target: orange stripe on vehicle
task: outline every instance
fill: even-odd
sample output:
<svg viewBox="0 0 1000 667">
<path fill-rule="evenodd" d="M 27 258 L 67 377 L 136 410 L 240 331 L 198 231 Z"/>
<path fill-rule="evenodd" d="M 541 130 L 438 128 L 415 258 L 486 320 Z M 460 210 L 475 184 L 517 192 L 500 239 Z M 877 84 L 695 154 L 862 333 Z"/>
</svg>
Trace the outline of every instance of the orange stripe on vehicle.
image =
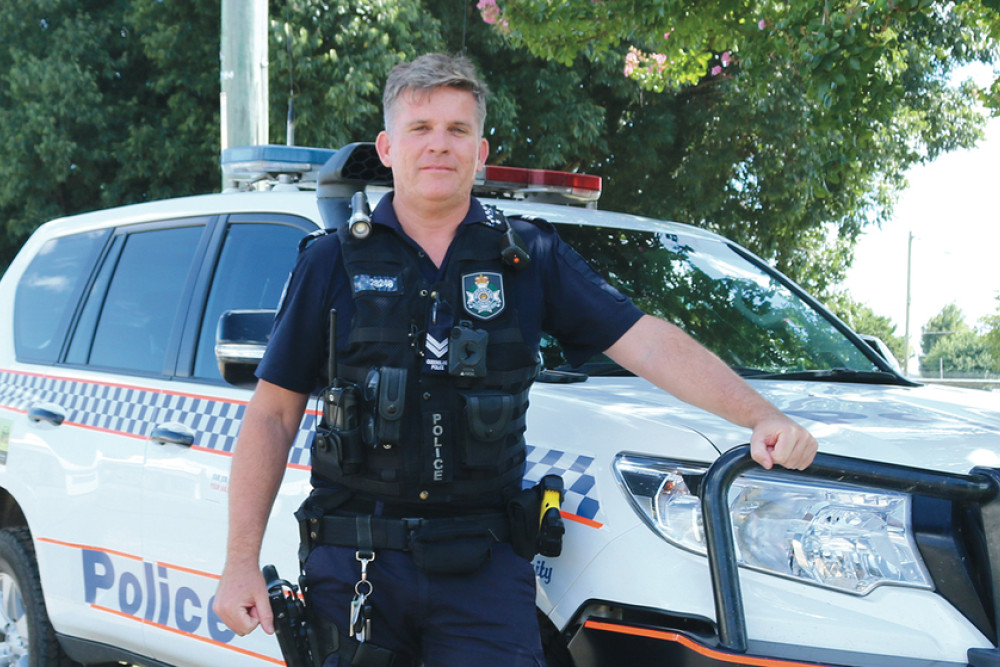
<svg viewBox="0 0 1000 667">
<path fill-rule="evenodd" d="M 722 652 L 702 645 L 681 634 L 675 632 L 620 625 L 591 620 L 587 620 L 583 625 L 587 628 L 678 643 L 692 651 L 713 660 L 750 667 L 817 667 L 818 663 L 806 663 L 768 658 L 762 658 Z"/>
<path fill-rule="evenodd" d="M 148 436 L 128 432 L 124 431 L 111 429 L 69 421 L 64 421 L 61 425 L 71 426 L 93 431 L 131 438 L 141 440 L 149 440 Z"/>
<path fill-rule="evenodd" d="M 573 521 L 592 528 L 598 529 L 602 528 L 604 524 L 585 517 L 564 511 L 560 511 L 561 516 L 566 519 Z"/>
<path fill-rule="evenodd" d="M 216 646 L 277 665 L 286 665 L 283 660 L 231 645 L 164 625 L 97 604 L 90 604 L 91 609 L 112 614 L 120 617 L 174 633 L 212 645 Z"/>
<path fill-rule="evenodd" d="M 68 542 L 45 537 L 39 537 L 35 541 L 42 542 L 78 549 L 95 551 L 117 556 L 138 561 L 142 561 L 142 557 L 120 551 L 102 548 L 90 545 Z"/>
<path fill-rule="evenodd" d="M 144 562 L 142 557 L 125 552 L 88 545 L 63 541 L 45 537 L 38 537 L 37 541 L 78 549 L 100 552 L 142 562 Z M 183 572 L 212 579 L 219 580 L 221 575 L 206 572 L 157 560 L 156 564 L 175 571 Z"/>
<path fill-rule="evenodd" d="M 221 575 L 206 572 L 161 561 L 157 561 L 157 565 L 171 570 L 178 571 L 217 580 L 221 579 Z"/>
</svg>

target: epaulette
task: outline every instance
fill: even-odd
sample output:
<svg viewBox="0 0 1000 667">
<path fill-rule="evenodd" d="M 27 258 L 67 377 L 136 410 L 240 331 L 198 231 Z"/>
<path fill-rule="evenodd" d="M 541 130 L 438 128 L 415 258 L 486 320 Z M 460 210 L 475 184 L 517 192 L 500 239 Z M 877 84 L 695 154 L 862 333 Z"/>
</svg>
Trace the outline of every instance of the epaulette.
<svg viewBox="0 0 1000 667">
<path fill-rule="evenodd" d="M 506 218 L 502 212 L 496 207 L 492 205 L 483 204 L 483 208 L 485 213 L 486 218 L 483 222 L 489 227 L 503 231 L 509 226 Z"/>
<path fill-rule="evenodd" d="M 545 230 L 552 230 L 554 228 L 551 222 L 544 218 L 532 215 L 524 214 L 519 214 L 511 217 L 530 223 L 539 228 Z"/>
<path fill-rule="evenodd" d="M 335 232 L 337 230 L 327 229 L 318 229 L 303 237 L 299 242 L 298 247 L 298 251 L 301 252 L 311 243 L 315 240 L 319 238 Z"/>
</svg>

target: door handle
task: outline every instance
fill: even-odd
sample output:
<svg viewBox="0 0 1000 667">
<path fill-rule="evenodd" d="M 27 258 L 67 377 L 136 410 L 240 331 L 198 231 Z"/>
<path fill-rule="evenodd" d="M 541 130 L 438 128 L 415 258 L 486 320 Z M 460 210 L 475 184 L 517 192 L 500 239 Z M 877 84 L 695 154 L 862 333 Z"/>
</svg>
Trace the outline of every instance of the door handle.
<svg viewBox="0 0 1000 667">
<path fill-rule="evenodd" d="M 32 422 L 47 422 L 57 426 L 61 425 L 65 419 L 65 414 L 61 406 L 51 403 L 41 403 L 33 405 L 29 409 L 27 415 Z"/>
<path fill-rule="evenodd" d="M 154 427 L 150 437 L 153 442 L 163 445 L 168 444 L 174 444 L 187 447 L 193 446 L 195 438 L 195 432 L 184 424 L 177 422 L 165 422 Z"/>
</svg>

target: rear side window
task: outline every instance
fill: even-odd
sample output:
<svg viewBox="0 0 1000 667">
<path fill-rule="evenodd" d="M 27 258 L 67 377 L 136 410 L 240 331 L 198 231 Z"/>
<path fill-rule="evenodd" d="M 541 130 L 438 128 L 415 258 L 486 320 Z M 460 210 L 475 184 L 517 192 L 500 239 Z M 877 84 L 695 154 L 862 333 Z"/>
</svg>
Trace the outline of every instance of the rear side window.
<svg viewBox="0 0 1000 667">
<path fill-rule="evenodd" d="M 172 338 L 176 333 L 184 295 L 204 231 L 203 225 L 195 225 L 133 232 L 117 238 L 88 297 L 67 358 L 68 362 L 141 373 L 163 373 Z"/>
<path fill-rule="evenodd" d="M 18 360 L 53 364 L 57 361 L 79 297 L 92 272 L 94 264 L 108 234 L 105 230 L 52 239 L 45 243 L 27 268 L 16 289 L 14 312 L 14 340 Z"/>
</svg>

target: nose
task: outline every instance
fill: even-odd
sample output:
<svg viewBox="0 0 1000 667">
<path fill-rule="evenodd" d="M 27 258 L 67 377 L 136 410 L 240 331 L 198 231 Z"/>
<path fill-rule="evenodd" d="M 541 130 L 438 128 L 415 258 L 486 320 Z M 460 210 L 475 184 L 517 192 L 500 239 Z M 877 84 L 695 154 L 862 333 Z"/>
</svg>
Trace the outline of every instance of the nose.
<svg viewBox="0 0 1000 667">
<path fill-rule="evenodd" d="M 451 137 L 449 132 L 444 128 L 435 128 L 430 134 L 427 146 L 429 151 L 435 153 L 448 153 L 450 150 L 450 143 Z"/>
</svg>

